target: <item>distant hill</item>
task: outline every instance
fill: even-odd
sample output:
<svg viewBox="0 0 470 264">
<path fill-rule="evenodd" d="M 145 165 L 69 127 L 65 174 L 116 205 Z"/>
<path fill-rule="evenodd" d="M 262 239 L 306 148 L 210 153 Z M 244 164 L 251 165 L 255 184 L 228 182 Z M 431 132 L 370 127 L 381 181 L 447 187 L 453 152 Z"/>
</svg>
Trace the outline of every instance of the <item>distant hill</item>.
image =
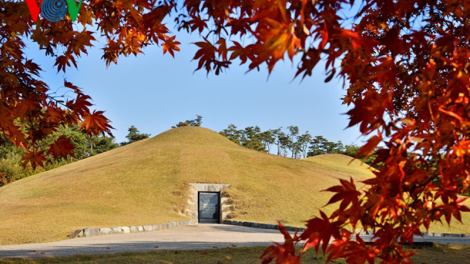
<svg viewBox="0 0 470 264">
<path fill-rule="evenodd" d="M 230 184 L 229 193 L 234 204 L 233 219 L 272 223 L 278 220 L 289 225 L 302 225 L 302 221 L 310 218 L 331 198 L 331 193 L 319 192 L 338 183 L 337 178 L 348 179 L 352 176 L 357 182 L 373 176 L 366 166 L 357 161 L 349 165 L 350 157 L 342 155 L 323 155 L 301 160 L 294 160 L 247 149 L 239 146 L 213 131 L 198 127 L 182 127 L 167 131 L 155 137 L 121 147 L 102 154 L 23 179 L 0 188 L 0 244 L 44 242 L 64 239 L 75 230 L 87 227 L 105 227 L 131 225 L 144 225 L 181 220 L 189 217 L 177 213 L 186 205 L 188 184 L 193 182 Z M 335 207 L 321 208 L 329 213 Z"/>
</svg>

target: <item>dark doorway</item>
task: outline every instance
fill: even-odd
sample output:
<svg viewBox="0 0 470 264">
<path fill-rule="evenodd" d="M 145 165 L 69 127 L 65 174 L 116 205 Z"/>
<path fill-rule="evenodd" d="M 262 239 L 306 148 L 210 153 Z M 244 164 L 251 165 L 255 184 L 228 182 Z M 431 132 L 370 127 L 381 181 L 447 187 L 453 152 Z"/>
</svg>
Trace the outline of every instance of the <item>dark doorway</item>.
<svg viewBox="0 0 470 264">
<path fill-rule="evenodd" d="M 220 192 L 199 192 L 198 203 L 198 216 L 199 223 L 220 223 Z"/>
</svg>

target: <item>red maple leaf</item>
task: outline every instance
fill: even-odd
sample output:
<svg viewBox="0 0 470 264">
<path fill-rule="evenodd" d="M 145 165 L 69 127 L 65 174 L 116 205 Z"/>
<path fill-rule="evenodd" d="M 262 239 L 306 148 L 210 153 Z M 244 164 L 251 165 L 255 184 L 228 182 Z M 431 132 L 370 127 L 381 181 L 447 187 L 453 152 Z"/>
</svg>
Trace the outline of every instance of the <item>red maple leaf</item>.
<svg viewBox="0 0 470 264">
<path fill-rule="evenodd" d="M 323 211 L 320 211 L 321 217 L 322 218 L 316 217 L 307 221 L 307 228 L 300 236 L 300 240 L 307 240 L 304 247 L 304 251 L 310 248 L 315 247 L 317 253 L 320 246 L 321 245 L 324 253 L 326 249 L 330 241 L 331 237 L 338 239 L 342 239 L 339 230 L 342 223 L 338 221 L 330 222 L 330 220 Z"/>
<path fill-rule="evenodd" d="M 37 166 L 38 165 L 42 167 L 44 166 L 44 162 L 47 160 L 44 154 L 44 151 L 40 150 L 31 150 L 33 151 L 28 151 L 23 154 L 23 156 L 22 160 L 24 161 L 23 166 L 25 167 L 30 163 L 34 170 Z"/>
<path fill-rule="evenodd" d="M 70 144 L 71 138 L 66 138 L 65 136 L 61 136 L 54 143 L 49 146 L 50 147 L 47 153 L 53 155 L 56 160 L 59 156 L 67 159 L 68 155 L 69 155 L 75 158 L 76 158 L 74 152 L 72 151 L 76 148 L 75 147 L 71 142 Z"/>
<path fill-rule="evenodd" d="M 340 178 L 341 185 L 334 186 L 327 189 L 325 191 L 333 192 L 337 192 L 329 201 L 326 205 L 330 204 L 335 203 L 342 200 L 341 204 L 339 209 L 342 210 L 346 209 L 346 208 L 350 203 L 357 204 L 358 202 L 358 198 L 361 193 L 356 190 L 356 187 L 352 178 L 351 176 L 350 181 L 351 182 L 341 179 Z"/>
<path fill-rule="evenodd" d="M 263 264 L 269 263 L 274 259 L 278 259 L 278 264 L 282 258 L 282 263 L 291 264 L 297 264 L 301 263 L 301 253 L 297 256 L 296 254 L 295 243 L 298 239 L 297 234 L 297 230 L 295 234 L 294 233 L 294 239 L 279 221 L 279 229 L 284 236 L 285 242 L 284 244 L 274 243 L 275 245 L 268 247 L 260 258 L 263 259 Z"/>
</svg>

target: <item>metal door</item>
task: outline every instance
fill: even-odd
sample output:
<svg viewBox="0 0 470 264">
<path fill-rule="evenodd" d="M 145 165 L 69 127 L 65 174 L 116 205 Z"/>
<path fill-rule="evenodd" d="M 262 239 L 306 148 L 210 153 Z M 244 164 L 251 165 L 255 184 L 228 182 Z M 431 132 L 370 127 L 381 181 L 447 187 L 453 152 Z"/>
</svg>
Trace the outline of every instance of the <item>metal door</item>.
<svg viewBox="0 0 470 264">
<path fill-rule="evenodd" d="M 220 193 L 212 192 L 199 192 L 199 205 L 198 207 L 199 223 L 219 223 L 220 211 Z"/>
</svg>

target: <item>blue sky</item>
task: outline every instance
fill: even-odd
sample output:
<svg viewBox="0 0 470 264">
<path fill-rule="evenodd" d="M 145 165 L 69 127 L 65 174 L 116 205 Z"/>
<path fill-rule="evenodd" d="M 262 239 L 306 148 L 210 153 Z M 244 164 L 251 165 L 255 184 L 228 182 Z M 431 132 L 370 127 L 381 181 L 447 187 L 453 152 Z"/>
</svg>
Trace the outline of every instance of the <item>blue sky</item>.
<svg viewBox="0 0 470 264">
<path fill-rule="evenodd" d="M 197 114 L 203 116 L 202 126 L 219 132 L 232 123 L 241 128 L 258 125 L 264 130 L 295 125 L 299 126 L 301 132 L 308 131 L 313 135 L 322 135 L 331 141 L 341 141 L 346 144 L 363 142 L 357 127 L 345 129 L 348 123 L 345 113 L 348 109 L 340 100 L 344 93 L 341 82 L 336 79 L 325 85 L 324 67 L 318 66 L 313 77 L 303 79 L 293 79 L 296 67 L 288 60 L 276 66 L 270 77 L 266 70 L 247 72 L 247 66 L 232 65 L 231 69 L 218 76 L 211 74 L 207 76 L 205 71 L 194 72 L 198 63 L 192 60 L 197 48 L 191 43 L 199 40 L 196 34 L 191 35 L 173 30 L 182 44 L 174 59 L 169 54 L 163 55 L 161 47 L 149 46 L 137 57 L 121 57 L 118 65 L 111 65 L 108 69 L 101 58 L 102 52 L 98 44 L 86 55 L 78 60 L 78 70 L 70 67 L 65 74 L 53 68 L 54 58 L 48 58 L 33 44 L 28 45 L 26 52 L 28 57 L 37 61 L 43 69 L 42 77 L 54 92 L 64 93 L 63 82 L 64 78 L 82 88 L 84 92 L 92 97 L 96 109 L 106 111 L 106 116 L 111 120 L 117 142 L 126 141 L 127 129 L 132 125 L 136 126 L 141 132 L 156 135 L 167 130 L 180 121 L 195 118 Z"/>
</svg>

